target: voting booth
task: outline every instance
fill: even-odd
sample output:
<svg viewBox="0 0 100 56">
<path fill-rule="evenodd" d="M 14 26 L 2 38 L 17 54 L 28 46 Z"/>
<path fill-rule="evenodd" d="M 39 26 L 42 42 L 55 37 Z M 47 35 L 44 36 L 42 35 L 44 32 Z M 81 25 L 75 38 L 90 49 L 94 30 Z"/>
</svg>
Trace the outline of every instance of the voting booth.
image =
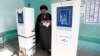
<svg viewBox="0 0 100 56">
<path fill-rule="evenodd" d="M 19 47 L 22 52 L 23 52 L 25 56 L 31 56 L 35 53 L 36 49 L 35 51 L 36 45 L 35 40 L 36 42 L 35 37 L 35 28 L 34 15 L 34 9 L 33 8 L 23 7 L 25 8 L 20 8 L 16 10 L 16 17 L 17 25 L 18 35 Z"/>
<path fill-rule="evenodd" d="M 79 28 L 80 14 L 80 4 L 81 4 L 80 0 L 74 0 L 72 1 L 67 1 L 63 2 L 55 3 L 52 4 L 52 48 L 51 52 L 52 50 L 52 55 L 50 56 L 76 56 L 77 54 L 77 46 L 78 40 Z"/>
</svg>

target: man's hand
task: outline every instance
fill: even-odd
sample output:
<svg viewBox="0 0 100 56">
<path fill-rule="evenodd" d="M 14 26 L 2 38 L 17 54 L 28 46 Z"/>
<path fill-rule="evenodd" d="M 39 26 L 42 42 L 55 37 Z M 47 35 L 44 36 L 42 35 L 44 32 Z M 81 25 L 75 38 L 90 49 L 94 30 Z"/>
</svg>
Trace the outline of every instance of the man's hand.
<svg viewBox="0 0 100 56">
<path fill-rule="evenodd" d="M 45 21 L 46 20 L 42 20 L 41 23 L 43 24 Z"/>
<path fill-rule="evenodd" d="M 46 23 L 51 23 L 51 20 L 47 20 Z"/>
<path fill-rule="evenodd" d="M 50 23 L 51 25 L 51 20 L 47 20 L 46 23 Z"/>
<path fill-rule="evenodd" d="M 46 21 L 43 20 L 38 24 L 41 25 Z"/>
</svg>

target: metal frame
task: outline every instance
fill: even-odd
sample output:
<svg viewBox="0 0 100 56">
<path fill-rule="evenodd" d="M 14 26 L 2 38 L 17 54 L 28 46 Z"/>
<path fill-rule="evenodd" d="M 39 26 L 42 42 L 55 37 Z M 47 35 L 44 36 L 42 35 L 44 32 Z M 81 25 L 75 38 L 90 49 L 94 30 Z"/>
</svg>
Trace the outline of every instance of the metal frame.
<svg viewBox="0 0 100 56">
<path fill-rule="evenodd" d="M 6 48 L 5 39 L 5 34 L 0 34 L 0 39 L 3 39 L 1 40 L 3 45 L 0 45 L 0 47 L 4 47 L 0 49 L 1 51 L 1 49 L 5 49 Z M 0 42 L 0 44 L 1 44 L 1 43 Z"/>
</svg>

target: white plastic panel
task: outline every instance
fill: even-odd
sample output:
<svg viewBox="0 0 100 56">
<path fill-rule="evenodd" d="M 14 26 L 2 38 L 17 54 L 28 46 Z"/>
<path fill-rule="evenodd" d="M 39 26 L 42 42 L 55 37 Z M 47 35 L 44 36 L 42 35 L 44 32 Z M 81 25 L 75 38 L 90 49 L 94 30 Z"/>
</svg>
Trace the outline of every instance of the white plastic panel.
<svg viewBox="0 0 100 56">
<path fill-rule="evenodd" d="M 35 34 L 35 33 L 31 31 L 35 29 L 34 15 L 34 9 L 32 8 L 23 7 L 25 8 L 21 8 L 17 9 L 16 16 L 17 25 L 18 31 L 18 35 L 23 35 L 21 36 L 29 37 Z"/>
<path fill-rule="evenodd" d="M 52 6 L 52 56 L 76 56 L 77 52 L 77 48 L 78 38 L 79 28 L 80 14 L 80 4 L 81 4 L 80 0 L 76 0 L 74 1 L 68 1 L 57 3 L 53 3 Z"/>
<path fill-rule="evenodd" d="M 24 38 L 19 36 L 18 41 L 19 39 L 19 46 L 22 48 L 24 48 L 28 50 L 35 46 L 36 45 L 35 41 L 37 41 L 33 38 L 35 37 L 28 38 Z M 34 39 L 34 40 L 33 41 L 33 39 Z"/>
</svg>

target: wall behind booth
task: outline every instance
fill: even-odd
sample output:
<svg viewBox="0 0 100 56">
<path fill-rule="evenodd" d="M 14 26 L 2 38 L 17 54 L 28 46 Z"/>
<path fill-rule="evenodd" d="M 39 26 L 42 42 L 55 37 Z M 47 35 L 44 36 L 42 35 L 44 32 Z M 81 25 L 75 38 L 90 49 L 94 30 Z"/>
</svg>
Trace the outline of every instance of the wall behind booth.
<svg viewBox="0 0 100 56">
<path fill-rule="evenodd" d="M 35 20 L 36 20 L 38 15 L 40 12 L 40 6 L 42 5 L 46 5 L 48 8 L 48 12 L 51 13 L 51 0 L 24 0 L 25 4 L 25 6 L 28 6 L 29 3 L 31 5 L 29 6 L 35 9 Z"/>
<path fill-rule="evenodd" d="M 96 23 L 98 24 L 86 24 L 85 21 L 85 17 L 81 15 L 80 20 L 81 18 L 80 24 L 80 28 L 79 41 L 79 48 L 80 48 L 86 49 L 92 51 L 100 52 L 100 24 Z M 86 4 L 84 4 L 86 0 L 81 0 L 82 6 L 81 7 L 85 5 Z"/>
<path fill-rule="evenodd" d="M 17 34 L 16 25 L 16 9 L 24 6 L 24 1 L 22 0 L 0 0 L 0 34 L 5 34 L 6 35 L 6 39 L 9 41 L 17 38 Z M 0 38 L 0 40 L 1 40 L 1 39 Z"/>
</svg>

